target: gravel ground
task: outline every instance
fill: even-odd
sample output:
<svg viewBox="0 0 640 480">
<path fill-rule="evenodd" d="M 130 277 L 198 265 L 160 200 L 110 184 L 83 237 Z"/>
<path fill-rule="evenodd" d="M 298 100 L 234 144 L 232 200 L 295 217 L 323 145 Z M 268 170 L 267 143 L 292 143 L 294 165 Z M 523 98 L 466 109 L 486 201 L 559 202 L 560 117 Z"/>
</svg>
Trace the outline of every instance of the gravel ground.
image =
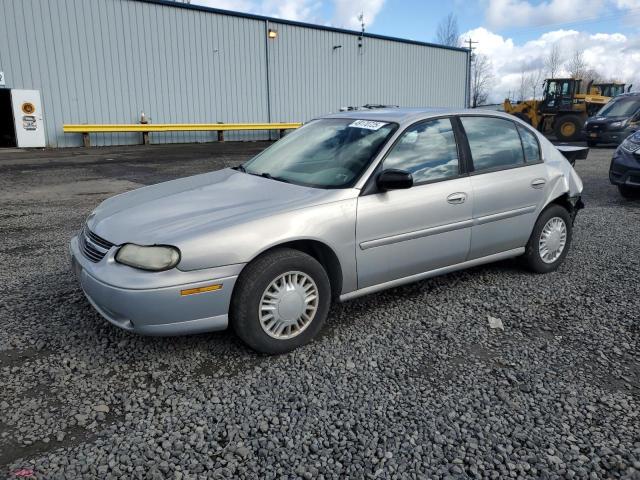
<svg viewBox="0 0 640 480">
<path fill-rule="evenodd" d="M 333 306 L 324 333 L 313 343 L 290 354 L 274 357 L 256 355 L 228 332 L 177 338 L 146 338 L 118 330 L 99 317 L 86 302 L 68 266 L 67 242 L 96 204 L 111 195 L 143 185 L 231 165 L 263 148 L 263 143 L 159 147 L 159 146 L 1 154 L 0 159 L 0 262 L 0 472 L 13 479 L 17 469 L 32 469 L 36 478 L 158 479 L 239 478 L 640 478 L 640 285 L 640 201 L 624 201 L 606 179 L 612 149 L 594 149 L 577 167 L 585 183 L 585 209 L 578 216 L 571 251 L 560 271 L 540 277 L 523 271 L 514 260 L 449 275 Z M 489 328 L 490 321 L 504 328 Z"/>
</svg>

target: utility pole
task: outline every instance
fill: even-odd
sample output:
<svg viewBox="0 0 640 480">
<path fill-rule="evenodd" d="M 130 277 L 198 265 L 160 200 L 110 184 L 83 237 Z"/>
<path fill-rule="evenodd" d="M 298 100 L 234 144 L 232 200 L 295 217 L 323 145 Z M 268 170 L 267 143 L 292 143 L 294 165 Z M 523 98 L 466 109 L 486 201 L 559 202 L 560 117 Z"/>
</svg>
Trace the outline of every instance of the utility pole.
<svg viewBox="0 0 640 480">
<path fill-rule="evenodd" d="M 470 38 L 465 41 L 468 46 L 469 53 L 468 74 L 468 89 L 469 95 L 467 101 L 467 108 L 470 108 L 472 100 L 471 101 L 472 93 L 472 73 L 473 51 L 476 48 L 472 45 L 479 43 L 478 41 L 474 41 Z"/>
</svg>

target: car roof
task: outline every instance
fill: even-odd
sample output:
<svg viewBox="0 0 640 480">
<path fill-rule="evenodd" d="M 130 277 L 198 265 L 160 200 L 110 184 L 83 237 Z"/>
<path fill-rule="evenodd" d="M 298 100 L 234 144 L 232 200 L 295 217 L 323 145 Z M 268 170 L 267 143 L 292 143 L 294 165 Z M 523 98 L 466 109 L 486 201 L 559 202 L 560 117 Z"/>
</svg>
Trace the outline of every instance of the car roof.
<svg viewBox="0 0 640 480">
<path fill-rule="evenodd" d="M 347 111 L 324 116 L 320 118 L 336 118 L 357 119 L 405 124 L 434 117 L 446 115 L 482 115 L 503 117 L 513 119 L 514 117 L 505 113 L 494 110 L 484 109 L 462 109 L 440 108 L 386 108 L 376 109 L 354 110 Z"/>
<path fill-rule="evenodd" d="M 640 92 L 629 92 L 621 94 L 620 94 L 612 98 L 614 100 L 622 98 L 636 97 L 640 96 Z"/>
</svg>

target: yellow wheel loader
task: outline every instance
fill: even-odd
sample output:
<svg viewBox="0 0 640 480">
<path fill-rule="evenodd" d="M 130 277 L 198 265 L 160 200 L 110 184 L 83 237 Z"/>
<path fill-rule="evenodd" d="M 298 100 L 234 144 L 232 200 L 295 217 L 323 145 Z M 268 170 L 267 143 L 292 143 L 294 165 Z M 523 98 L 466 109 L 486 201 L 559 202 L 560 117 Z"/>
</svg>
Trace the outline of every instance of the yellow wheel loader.
<svg viewBox="0 0 640 480">
<path fill-rule="evenodd" d="M 621 94 L 630 92 L 632 85 L 627 86 L 623 83 L 617 83 L 613 82 L 611 83 L 598 83 L 593 85 L 593 86 L 598 94 L 607 97 L 614 97 Z M 626 91 L 624 90 L 626 86 Z"/>
<path fill-rule="evenodd" d="M 508 99 L 503 102 L 504 111 L 513 115 L 530 124 L 543 133 L 553 133 L 559 141 L 574 141 L 581 138 L 584 123 L 588 117 L 593 115 L 611 99 L 594 91 L 587 93 L 580 93 L 582 80 L 570 78 L 545 79 L 542 100 L 529 100 L 513 103 Z"/>
</svg>

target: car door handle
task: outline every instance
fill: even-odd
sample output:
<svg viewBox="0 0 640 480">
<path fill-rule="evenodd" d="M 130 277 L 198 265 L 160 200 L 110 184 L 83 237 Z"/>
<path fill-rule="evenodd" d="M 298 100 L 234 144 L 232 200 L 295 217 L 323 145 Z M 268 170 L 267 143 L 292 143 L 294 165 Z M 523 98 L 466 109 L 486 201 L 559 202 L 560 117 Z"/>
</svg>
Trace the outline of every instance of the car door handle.
<svg viewBox="0 0 640 480">
<path fill-rule="evenodd" d="M 541 178 L 537 178 L 539 179 L 534 179 L 531 183 L 531 187 L 536 189 L 540 189 L 544 187 L 546 183 L 546 180 Z"/>
<path fill-rule="evenodd" d="M 450 194 L 447 198 L 447 202 L 451 204 L 461 204 L 465 202 L 467 197 L 466 193 L 461 192 L 457 192 L 457 193 Z"/>
</svg>

